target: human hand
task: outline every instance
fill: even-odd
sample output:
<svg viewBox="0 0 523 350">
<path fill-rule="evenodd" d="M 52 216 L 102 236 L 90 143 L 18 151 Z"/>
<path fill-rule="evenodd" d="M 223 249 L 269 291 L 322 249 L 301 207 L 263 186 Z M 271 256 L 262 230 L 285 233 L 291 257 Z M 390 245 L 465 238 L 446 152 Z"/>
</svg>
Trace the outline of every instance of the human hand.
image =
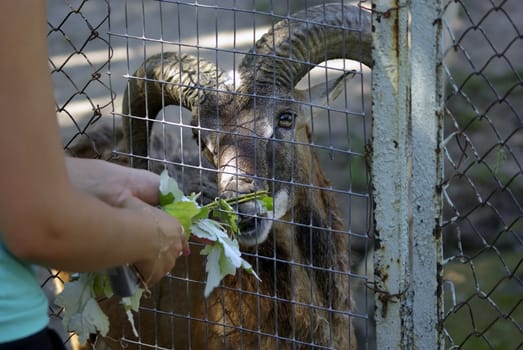
<svg viewBox="0 0 523 350">
<path fill-rule="evenodd" d="M 143 287 L 147 288 L 155 284 L 174 268 L 177 258 L 182 255 L 190 255 L 190 249 L 183 227 L 178 220 L 158 209 L 148 205 L 134 197 L 130 197 L 124 201 L 123 206 L 125 208 L 144 210 L 155 219 L 156 226 L 152 228 L 151 237 L 157 247 L 157 253 L 142 261 L 134 262 L 134 264 L 139 273 L 142 280 Z"/>
<path fill-rule="evenodd" d="M 143 201 L 152 205 L 158 204 L 159 198 L 159 175 L 153 173 L 145 170 L 135 169 L 115 164 L 101 160 L 66 157 L 66 163 L 70 180 L 76 189 L 86 192 L 115 207 L 123 207 L 126 200 L 132 197 L 135 197 Z"/>
</svg>

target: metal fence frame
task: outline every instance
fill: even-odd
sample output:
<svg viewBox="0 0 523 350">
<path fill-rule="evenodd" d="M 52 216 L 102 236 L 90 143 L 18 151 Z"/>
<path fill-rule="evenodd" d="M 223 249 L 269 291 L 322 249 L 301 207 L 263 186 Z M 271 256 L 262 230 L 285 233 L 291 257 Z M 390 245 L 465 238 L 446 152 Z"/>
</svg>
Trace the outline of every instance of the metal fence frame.
<svg viewBox="0 0 523 350">
<path fill-rule="evenodd" d="M 441 136 L 441 73 L 438 68 L 441 56 L 441 2 L 420 0 L 404 1 L 378 0 L 373 3 L 374 46 L 373 89 L 373 117 L 372 178 L 375 206 L 375 269 L 376 333 L 378 349 L 442 349 L 442 342 L 437 326 L 441 311 L 441 292 L 439 288 L 441 252 L 440 218 L 441 198 L 438 186 L 441 179 L 441 159 L 439 147 Z"/>
</svg>

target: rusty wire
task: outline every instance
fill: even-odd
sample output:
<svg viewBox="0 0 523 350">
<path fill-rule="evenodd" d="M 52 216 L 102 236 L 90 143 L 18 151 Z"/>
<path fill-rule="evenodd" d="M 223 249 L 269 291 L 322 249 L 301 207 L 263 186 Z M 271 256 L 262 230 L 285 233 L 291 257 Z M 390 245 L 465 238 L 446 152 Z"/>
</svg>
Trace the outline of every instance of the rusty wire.
<svg viewBox="0 0 523 350">
<path fill-rule="evenodd" d="M 444 63 L 447 79 L 445 107 L 445 139 L 444 143 L 445 173 L 443 185 L 444 209 L 443 237 L 444 241 L 444 315 L 442 326 L 445 336 L 445 349 L 518 349 L 523 347 L 523 113 L 523 66 L 521 62 L 523 42 L 523 5 L 517 0 L 493 1 L 480 1 L 450 0 L 445 3 L 445 32 L 447 39 Z"/>
</svg>

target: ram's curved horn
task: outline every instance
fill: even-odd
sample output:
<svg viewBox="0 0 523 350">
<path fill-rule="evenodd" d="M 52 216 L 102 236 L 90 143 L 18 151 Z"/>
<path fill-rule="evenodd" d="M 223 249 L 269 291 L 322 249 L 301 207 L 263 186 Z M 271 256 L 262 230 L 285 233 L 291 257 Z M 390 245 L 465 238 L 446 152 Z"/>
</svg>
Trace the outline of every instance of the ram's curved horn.
<svg viewBox="0 0 523 350">
<path fill-rule="evenodd" d="M 132 78 L 128 79 L 128 85 L 124 93 L 122 106 L 123 120 L 123 133 L 124 147 L 129 147 L 126 151 L 138 156 L 146 156 L 148 148 L 148 138 L 151 132 L 152 122 L 160 110 L 169 105 L 180 105 L 194 112 L 196 107 L 205 97 L 208 92 L 226 88 L 227 74 L 210 62 L 190 55 L 184 55 L 180 57 L 174 53 L 170 52 L 155 55 L 148 58 L 142 66 L 136 70 Z M 141 168 L 147 168 L 147 161 L 143 159 L 134 159 L 133 166 Z"/>
<path fill-rule="evenodd" d="M 321 62 L 337 58 L 345 58 L 359 61 L 372 68 L 371 43 L 371 15 L 369 11 L 357 6 L 336 4 L 326 4 L 317 6 L 298 12 L 291 18 L 279 22 L 256 42 L 255 46 L 242 62 L 239 69 L 242 83 L 238 90 L 244 93 L 251 94 L 257 91 L 267 91 L 266 86 L 271 85 L 290 91 L 308 71 Z M 255 87 L 266 87 L 261 90 Z"/>
</svg>

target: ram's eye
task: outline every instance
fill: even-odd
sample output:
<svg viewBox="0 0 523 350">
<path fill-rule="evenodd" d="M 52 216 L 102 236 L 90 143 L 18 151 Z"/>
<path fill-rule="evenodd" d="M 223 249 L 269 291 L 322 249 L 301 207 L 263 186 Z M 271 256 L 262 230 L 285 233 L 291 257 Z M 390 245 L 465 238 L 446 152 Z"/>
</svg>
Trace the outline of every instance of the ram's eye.
<svg viewBox="0 0 523 350">
<path fill-rule="evenodd" d="M 278 118 L 278 126 L 282 128 L 292 128 L 294 125 L 295 117 L 296 117 L 295 113 L 291 112 L 285 112 L 281 114 L 280 114 Z"/>
</svg>

